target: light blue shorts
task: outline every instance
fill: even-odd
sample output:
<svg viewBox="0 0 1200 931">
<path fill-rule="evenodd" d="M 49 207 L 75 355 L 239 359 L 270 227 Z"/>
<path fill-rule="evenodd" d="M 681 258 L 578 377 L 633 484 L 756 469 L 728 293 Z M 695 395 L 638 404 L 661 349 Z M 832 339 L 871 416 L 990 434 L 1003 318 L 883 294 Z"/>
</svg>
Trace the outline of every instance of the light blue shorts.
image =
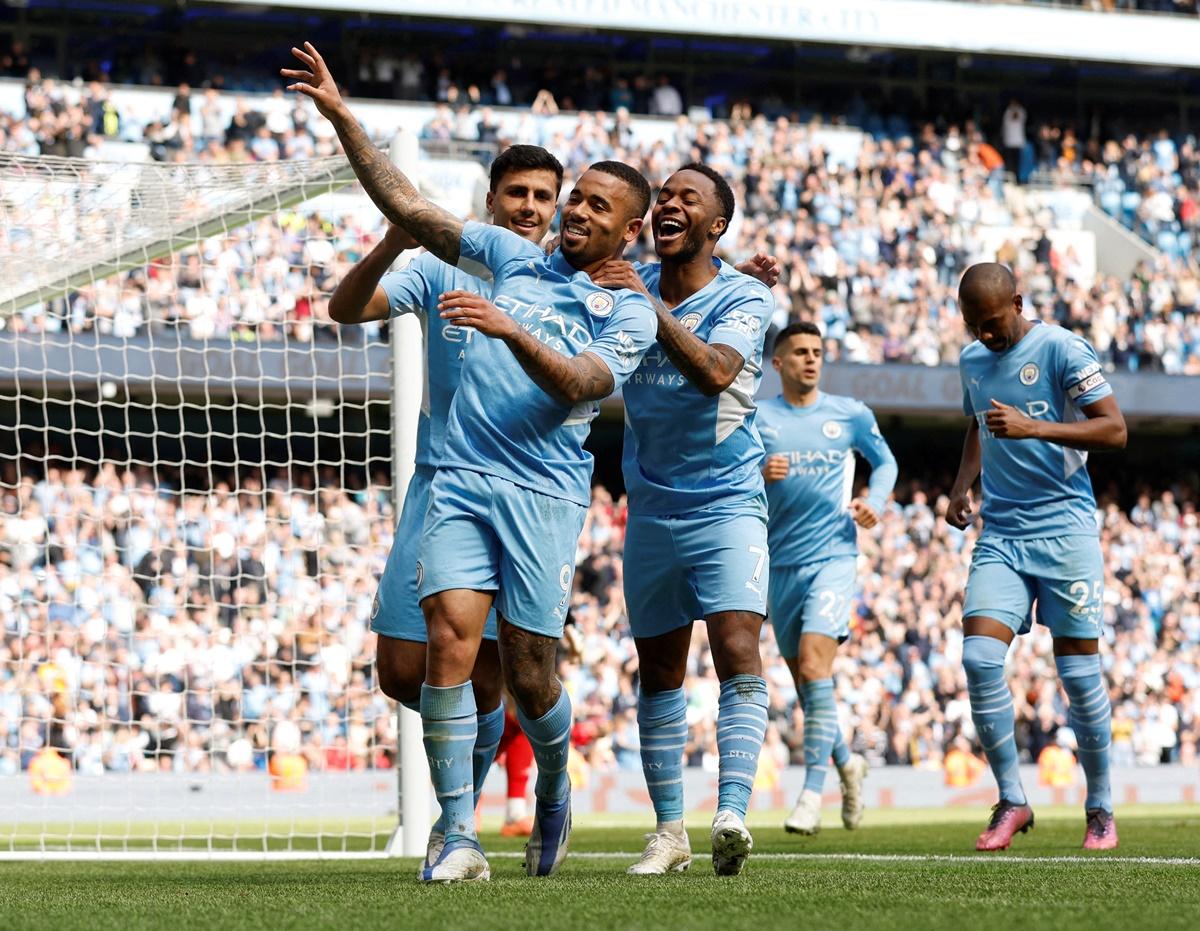
<svg viewBox="0 0 1200 931">
<path fill-rule="evenodd" d="M 429 473 L 418 470 L 409 483 L 400 518 L 372 608 L 371 628 L 375 633 L 395 639 L 426 643 L 427 631 L 417 592 L 417 565 L 420 538 L 428 505 L 431 478 Z M 491 610 L 488 615 L 483 636 L 491 641 L 497 639 L 495 610 Z"/>
<path fill-rule="evenodd" d="M 1101 635 L 1104 574 L 1103 561 L 1098 538 L 1090 535 L 1073 535 L 1056 538 L 1024 539 L 1007 539 L 985 533 L 975 545 L 966 591 L 964 617 L 983 616 L 1001 621 L 1019 635 L 1031 630 L 1035 602 L 1038 622 L 1048 627 L 1054 637 L 1094 639 Z"/>
<path fill-rule="evenodd" d="M 562 634 L 574 576 L 576 549 L 586 513 L 584 506 L 519 486 L 507 480 L 466 469 L 439 469 L 432 482 L 417 564 L 417 589 L 420 598 L 456 588 L 496 592 L 495 612 L 520 629 L 558 639 Z"/>
<path fill-rule="evenodd" d="M 624 593 L 632 632 L 638 639 L 659 636 L 713 614 L 726 611 L 748 611 L 762 615 L 766 614 L 766 588 L 770 569 L 765 511 L 756 501 L 671 517 L 629 516 L 624 553 Z"/>
<path fill-rule="evenodd" d="M 849 637 L 849 619 L 856 582 L 856 556 L 845 555 L 798 566 L 773 567 L 770 575 L 769 614 L 781 656 L 789 659 L 799 656 L 799 640 L 803 634 L 821 634 L 842 642 Z"/>
</svg>

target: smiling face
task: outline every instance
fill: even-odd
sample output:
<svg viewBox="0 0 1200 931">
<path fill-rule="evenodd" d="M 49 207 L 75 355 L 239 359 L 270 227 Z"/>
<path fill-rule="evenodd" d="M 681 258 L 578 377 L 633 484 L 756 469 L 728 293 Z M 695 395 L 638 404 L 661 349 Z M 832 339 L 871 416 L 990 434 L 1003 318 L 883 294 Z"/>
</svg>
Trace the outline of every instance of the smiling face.
<svg viewBox="0 0 1200 931">
<path fill-rule="evenodd" d="M 557 204 L 558 180 L 553 172 L 545 169 L 521 169 L 508 172 L 500 180 L 495 190 L 488 192 L 486 203 L 488 211 L 493 214 L 495 224 L 509 229 L 531 242 L 540 243 L 545 236 L 553 220 Z"/>
<path fill-rule="evenodd" d="M 651 218 L 656 253 L 661 260 L 673 262 L 687 262 L 702 254 L 711 255 L 717 240 L 728 224 L 728 219 L 721 214 L 722 208 L 716 187 L 711 179 L 698 171 L 682 170 L 672 175 L 664 184 L 652 211 Z"/>
<path fill-rule="evenodd" d="M 563 254 L 574 267 L 579 269 L 620 255 L 626 245 L 635 240 L 643 224 L 643 218 L 637 214 L 636 194 L 625 181 L 609 173 L 590 169 L 580 176 L 562 211 L 562 231 L 560 246 Z"/>
</svg>

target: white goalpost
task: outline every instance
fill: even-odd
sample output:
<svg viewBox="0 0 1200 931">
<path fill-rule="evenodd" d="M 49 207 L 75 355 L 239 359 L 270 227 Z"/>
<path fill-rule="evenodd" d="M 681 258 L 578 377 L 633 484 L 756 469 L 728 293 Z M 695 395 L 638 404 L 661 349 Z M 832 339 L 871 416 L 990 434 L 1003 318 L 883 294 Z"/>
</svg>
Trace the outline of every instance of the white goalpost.
<svg viewBox="0 0 1200 931">
<path fill-rule="evenodd" d="M 270 857 L 420 855 L 430 821 L 430 792 L 417 715 L 398 723 L 393 705 L 373 686 L 370 608 L 412 466 L 423 370 L 419 322 L 339 328 L 328 324 L 327 298 L 346 267 L 371 247 L 384 224 L 343 158 L 231 165 L 99 162 L 0 155 L 0 857 Z M 393 143 L 392 156 L 415 175 L 417 141 L 411 135 Z"/>
</svg>

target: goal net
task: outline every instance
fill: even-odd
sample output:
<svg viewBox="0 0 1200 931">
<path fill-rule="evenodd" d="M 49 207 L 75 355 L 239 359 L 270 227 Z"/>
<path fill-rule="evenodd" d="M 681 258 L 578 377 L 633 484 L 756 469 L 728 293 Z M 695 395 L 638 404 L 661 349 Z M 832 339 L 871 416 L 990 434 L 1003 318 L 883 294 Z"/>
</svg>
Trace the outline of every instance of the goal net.
<svg viewBox="0 0 1200 931">
<path fill-rule="evenodd" d="M 327 326 L 327 299 L 341 273 L 382 234 L 382 222 L 342 158 L 217 166 L 106 162 L 0 155 L 0 776 L 0 854 L 125 854 L 382 851 L 396 824 L 395 711 L 374 686 L 370 609 L 394 525 L 389 350 L 385 326 Z"/>
</svg>

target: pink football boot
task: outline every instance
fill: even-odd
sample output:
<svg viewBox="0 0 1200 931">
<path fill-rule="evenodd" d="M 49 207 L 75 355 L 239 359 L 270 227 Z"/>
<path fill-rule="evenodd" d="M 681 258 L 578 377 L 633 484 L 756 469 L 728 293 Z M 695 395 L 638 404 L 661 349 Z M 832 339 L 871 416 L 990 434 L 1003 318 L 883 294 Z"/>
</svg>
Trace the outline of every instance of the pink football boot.
<svg viewBox="0 0 1200 931">
<path fill-rule="evenodd" d="M 1118 845 L 1118 837 L 1113 814 L 1101 808 L 1091 808 L 1086 811 L 1087 824 L 1083 846 L 1084 850 L 1102 850 L 1115 849 Z"/>
<path fill-rule="evenodd" d="M 987 828 L 979 837 L 976 844 L 976 851 L 991 851 L 1007 849 L 1016 833 L 1025 833 L 1034 827 L 1034 814 L 1028 804 L 1015 804 L 1002 799 L 993 809 L 993 813 Z"/>
</svg>

